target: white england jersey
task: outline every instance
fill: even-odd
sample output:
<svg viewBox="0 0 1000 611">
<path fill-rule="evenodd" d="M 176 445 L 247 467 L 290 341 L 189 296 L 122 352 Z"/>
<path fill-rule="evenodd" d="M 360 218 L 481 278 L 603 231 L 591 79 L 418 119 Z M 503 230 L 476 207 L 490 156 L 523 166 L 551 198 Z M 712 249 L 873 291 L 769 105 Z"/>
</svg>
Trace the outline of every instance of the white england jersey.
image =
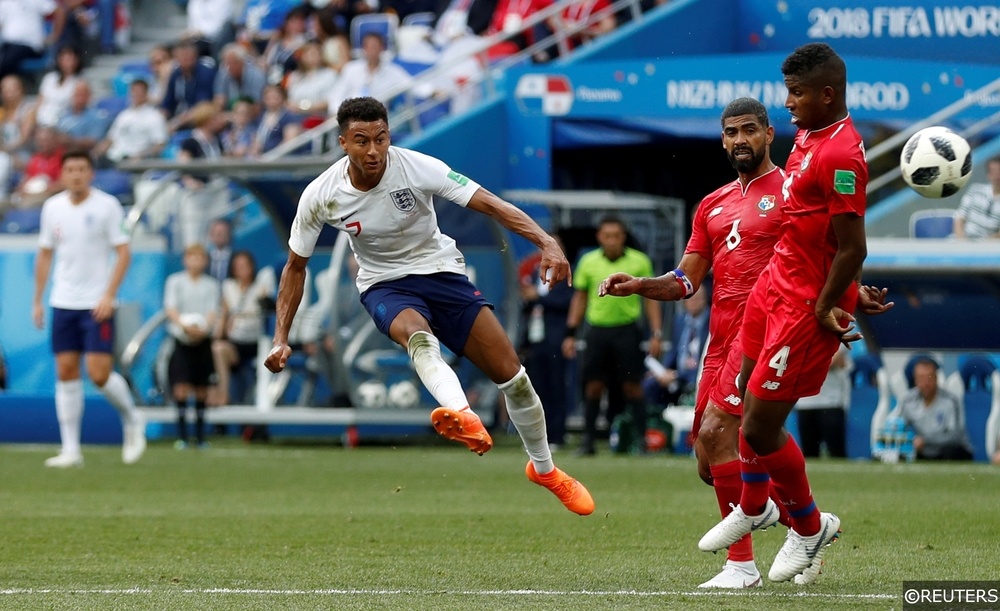
<svg viewBox="0 0 1000 611">
<path fill-rule="evenodd" d="M 124 211 L 119 201 L 107 193 L 91 187 L 89 196 L 79 204 L 72 203 L 68 192 L 64 191 L 51 197 L 44 203 L 41 214 L 39 242 L 40 247 L 54 250 L 54 273 L 49 303 L 52 307 L 77 310 L 88 310 L 96 307 L 107 288 L 112 275 L 114 248 L 130 241 L 124 227 Z"/>
<path fill-rule="evenodd" d="M 311 256 L 323 225 L 327 223 L 348 234 L 351 246 L 359 264 L 357 287 L 362 293 L 374 284 L 411 275 L 426 275 L 441 272 L 465 273 L 465 261 L 454 240 L 439 230 L 432 196 L 436 194 L 465 207 L 480 186 L 475 182 L 452 170 L 443 162 L 427 155 L 406 149 L 390 147 L 387 153 L 385 173 L 377 186 L 366 192 L 355 189 L 348 175 L 349 158 L 344 157 L 315 179 L 303 191 L 290 232 L 289 248 L 301 257 Z"/>
</svg>

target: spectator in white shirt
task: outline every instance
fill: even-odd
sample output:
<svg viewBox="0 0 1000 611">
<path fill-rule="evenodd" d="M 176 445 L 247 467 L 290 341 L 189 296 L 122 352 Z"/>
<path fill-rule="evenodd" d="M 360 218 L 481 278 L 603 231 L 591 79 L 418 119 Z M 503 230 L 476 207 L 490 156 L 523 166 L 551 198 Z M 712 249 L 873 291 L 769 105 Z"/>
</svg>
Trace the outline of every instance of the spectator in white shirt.
<svg viewBox="0 0 1000 611">
<path fill-rule="evenodd" d="M 995 238 L 1000 237 L 1000 155 L 987 161 L 987 176 L 989 183 L 978 183 L 970 185 L 962 198 L 954 219 L 953 233 L 956 238 L 981 238 L 986 237 Z"/>
<path fill-rule="evenodd" d="M 60 38 L 65 22 L 65 12 L 60 3 L 55 0 L 0 0 L 0 79 L 9 74 L 19 73 L 22 61 L 41 58 L 47 46 L 53 45 Z M 45 22 L 50 17 L 52 21 L 52 31 L 46 36 Z"/>
<path fill-rule="evenodd" d="M 287 83 L 288 103 L 289 110 L 296 113 L 311 114 L 327 114 L 327 95 L 337 82 L 338 77 L 337 73 L 323 62 L 322 51 L 320 44 L 316 42 L 308 42 L 300 50 L 298 67 L 289 75 Z"/>
<path fill-rule="evenodd" d="M 407 86 L 413 81 L 407 71 L 398 65 L 384 59 L 383 54 L 386 48 L 385 40 L 380 34 L 369 32 L 362 39 L 362 58 L 348 62 L 344 67 L 338 81 L 327 98 L 327 106 L 329 113 L 334 114 L 344 100 L 357 97 L 374 97 L 389 107 L 391 100 L 390 91 Z"/>
<path fill-rule="evenodd" d="M 187 0 L 187 26 L 189 34 L 197 33 L 212 45 L 212 55 L 217 55 L 222 45 L 232 38 L 232 22 L 234 14 L 232 0 Z"/>
<path fill-rule="evenodd" d="M 37 124 L 45 126 L 56 126 L 61 118 L 70 109 L 73 93 L 80 78 L 79 74 L 82 69 L 82 60 L 78 51 L 71 47 L 62 47 L 56 57 L 56 68 L 44 75 L 40 84 L 36 114 Z"/>
<path fill-rule="evenodd" d="M 130 105 L 116 117 L 106 136 L 95 148 L 94 152 L 101 166 L 106 167 L 120 162 L 126 159 L 138 159 L 156 157 L 161 153 L 168 139 L 167 123 L 161 112 L 149 103 L 149 85 L 144 79 L 135 79 L 130 83 L 129 90 Z"/>
</svg>

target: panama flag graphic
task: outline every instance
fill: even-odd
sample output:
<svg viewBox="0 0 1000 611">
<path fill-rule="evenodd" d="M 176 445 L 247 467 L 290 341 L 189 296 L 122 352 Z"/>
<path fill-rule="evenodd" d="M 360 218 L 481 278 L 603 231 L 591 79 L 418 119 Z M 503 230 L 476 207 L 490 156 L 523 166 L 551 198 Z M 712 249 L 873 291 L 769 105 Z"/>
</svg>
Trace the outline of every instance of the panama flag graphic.
<svg viewBox="0 0 1000 611">
<path fill-rule="evenodd" d="M 560 116 L 568 114 L 573 105 L 573 92 L 571 83 L 567 77 L 560 75 L 530 74 L 521 76 L 515 89 L 515 97 L 522 112 L 526 114 L 543 114 L 549 116 Z"/>
</svg>

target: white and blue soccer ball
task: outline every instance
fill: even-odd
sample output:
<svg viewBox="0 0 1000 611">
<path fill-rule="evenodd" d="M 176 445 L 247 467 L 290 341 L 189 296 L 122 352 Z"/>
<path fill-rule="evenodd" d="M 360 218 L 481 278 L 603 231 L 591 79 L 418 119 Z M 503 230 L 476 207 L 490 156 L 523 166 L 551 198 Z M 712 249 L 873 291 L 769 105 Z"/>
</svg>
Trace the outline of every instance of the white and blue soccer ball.
<svg viewBox="0 0 1000 611">
<path fill-rule="evenodd" d="M 420 392 L 416 385 L 412 381 L 404 380 L 395 383 L 390 386 L 388 390 L 388 404 L 392 407 L 399 409 L 410 409 L 414 408 L 418 405 L 420 398 Z"/>
<path fill-rule="evenodd" d="M 370 380 L 360 384 L 357 388 L 357 392 L 360 407 L 368 409 L 385 408 L 387 399 L 387 389 L 385 384 L 376 380 Z"/>
<path fill-rule="evenodd" d="M 930 198 L 949 197 L 959 191 L 969 180 L 972 170 L 971 147 L 963 137 L 947 128 L 938 125 L 920 130 L 911 136 L 903 148 L 900 161 L 900 169 L 903 177 L 907 184 L 922 196 Z"/>
</svg>

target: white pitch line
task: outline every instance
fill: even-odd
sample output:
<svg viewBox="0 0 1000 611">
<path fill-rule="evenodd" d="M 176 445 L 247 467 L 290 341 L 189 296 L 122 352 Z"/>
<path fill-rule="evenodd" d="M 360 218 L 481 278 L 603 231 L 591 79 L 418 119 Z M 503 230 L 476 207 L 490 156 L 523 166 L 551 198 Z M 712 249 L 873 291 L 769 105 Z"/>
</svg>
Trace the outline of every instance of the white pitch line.
<svg viewBox="0 0 1000 611">
<path fill-rule="evenodd" d="M 668 597 L 679 596 L 704 597 L 721 596 L 743 596 L 785 598 L 879 600 L 895 600 L 901 596 L 896 594 L 862 594 L 756 591 L 752 592 L 719 590 L 671 591 L 645 591 L 629 590 L 601 591 L 581 590 L 567 591 L 545 590 L 472 590 L 459 591 L 439 590 L 389 589 L 263 589 L 251 588 L 155 589 L 137 587 L 121 589 L 87 589 L 17 588 L 0 590 L 0 595 L 134 595 L 160 593 L 249 595 L 284 596 L 307 596 L 311 595 L 344 596 L 454 595 L 463 596 L 602 596 Z"/>
</svg>

